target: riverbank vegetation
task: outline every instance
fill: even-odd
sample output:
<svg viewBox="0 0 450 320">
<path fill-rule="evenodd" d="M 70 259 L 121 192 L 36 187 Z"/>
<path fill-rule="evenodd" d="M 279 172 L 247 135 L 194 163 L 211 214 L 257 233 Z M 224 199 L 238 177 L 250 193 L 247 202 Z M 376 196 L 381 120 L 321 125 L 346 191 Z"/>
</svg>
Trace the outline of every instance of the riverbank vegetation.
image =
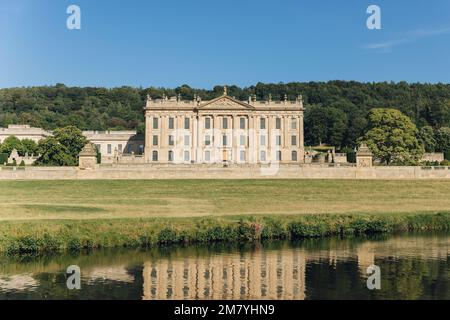
<svg viewBox="0 0 450 320">
<path fill-rule="evenodd" d="M 54 252 L 62 250 L 77 251 L 89 249 L 109 247 L 149 247 L 173 244 L 209 243 L 234 241 L 239 242 L 257 241 L 269 239 L 294 239 L 333 236 L 332 235 L 345 237 L 364 234 L 387 233 L 418 230 L 450 230 L 450 212 L 444 213 L 410 214 L 345 214 L 291 215 L 233 216 L 182 218 L 153 218 L 119 219 L 24 221 L 13 221 L 3 222 L 0 226 L 0 250 L 9 254 L 30 254 Z"/>
</svg>

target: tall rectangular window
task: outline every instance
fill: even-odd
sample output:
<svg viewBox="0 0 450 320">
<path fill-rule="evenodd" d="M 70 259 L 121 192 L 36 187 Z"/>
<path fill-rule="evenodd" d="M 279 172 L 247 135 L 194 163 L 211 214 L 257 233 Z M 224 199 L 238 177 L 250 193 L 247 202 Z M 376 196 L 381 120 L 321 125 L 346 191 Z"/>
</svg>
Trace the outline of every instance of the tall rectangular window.
<svg viewBox="0 0 450 320">
<path fill-rule="evenodd" d="M 184 151 L 184 161 L 186 161 L 186 162 L 190 160 L 190 152 L 188 151 Z"/>
<path fill-rule="evenodd" d="M 245 129 L 246 127 L 246 119 L 243 117 L 241 117 L 240 120 L 240 129 Z"/>
<path fill-rule="evenodd" d="M 167 120 L 169 121 L 168 126 L 169 124 L 169 129 L 173 130 L 174 128 L 174 118 L 171 117 Z"/>
<path fill-rule="evenodd" d="M 276 128 L 277 130 L 281 129 L 281 118 L 276 118 Z"/>
<path fill-rule="evenodd" d="M 293 135 L 292 137 L 291 135 L 291 144 L 292 146 L 296 146 L 297 144 L 297 136 Z"/>
<path fill-rule="evenodd" d="M 174 146 L 174 137 L 173 135 L 169 135 L 168 140 L 169 147 L 170 146 Z"/>
<path fill-rule="evenodd" d="M 223 121 L 222 126 L 223 129 L 228 129 L 228 118 L 224 117 L 223 116 L 222 123 Z"/>
<path fill-rule="evenodd" d="M 223 146 L 227 146 L 227 135 L 223 135 L 222 140 L 223 143 L 222 144 Z"/>
<path fill-rule="evenodd" d="M 211 152 L 207 150 L 206 152 L 205 150 L 205 161 L 209 162 L 211 158 L 210 153 Z"/>
<path fill-rule="evenodd" d="M 211 144 L 211 136 L 209 135 L 205 135 L 205 146 L 210 146 Z"/>
<path fill-rule="evenodd" d="M 246 136 L 244 135 L 240 135 L 240 146 L 245 146 L 246 144 Z"/>
<path fill-rule="evenodd" d="M 240 152 L 240 160 L 241 162 L 245 162 L 245 152 L 246 151 L 242 150 Z"/>
<path fill-rule="evenodd" d="M 205 119 L 205 129 L 210 129 L 211 127 L 211 118 L 207 117 Z"/>
<path fill-rule="evenodd" d="M 158 144 L 158 136 L 157 135 L 153 135 L 153 146 L 157 146 Z"/>
<path fill-rule="evenodd" d="M 278 135 L 276 137 L 276 146 L 281 146 L 281 137 L 282 136 Z"/>
<path fill-rule="evenodd" d="M 112 153 L 112 148 L 111 144 L 108 144 L 107 147 L 107 153 L 110 154 Z"/>
<path fill-rule="evenodd" d="M 266 161 L 266 153 L 263 149 L 260 153 L 260 161 Z"/>
<path fill-rule="evenodd" d="M 185 146 L 189 146 L 190 144 L 190 137 L 189 135 L 185 135 L 184 138 L 184 144 Z"/>
<path fill-rule="evenodd" d="M 153 129 L 158 129 L 158 118 L 154 117 L 153 118 Z"/>
<path fill-rule="evenodd" d="M 123 144 L 118 144 L 118 150 L 121 154 L 123 150 L 122 145 Z"/>
<path fill-rule="evenodd" d="M 297 119 L 295 118 L 291 118 L 291 129 L 295 130 L 297 127 Z"/>
<path fill-rule="evenodd" d="M 260 144 L 261 146 L 265 146 L 266 144 L 266 137 L 265 135 L 261 135 L 260 138 Z"/>
<path fill-rule="evenodd" d="M 186 130 L 190 129 L 190 118 L 185 118 L 184 123 L 184 129 L 186 129 Z"/>
<path fill-rule="evenodd" d="M 263 118 L 260 118 L 260 129 L 264 129 L 262 130 L 266 129 L 266 122 L 265 120 L 267 119 Z"/>
</svg>

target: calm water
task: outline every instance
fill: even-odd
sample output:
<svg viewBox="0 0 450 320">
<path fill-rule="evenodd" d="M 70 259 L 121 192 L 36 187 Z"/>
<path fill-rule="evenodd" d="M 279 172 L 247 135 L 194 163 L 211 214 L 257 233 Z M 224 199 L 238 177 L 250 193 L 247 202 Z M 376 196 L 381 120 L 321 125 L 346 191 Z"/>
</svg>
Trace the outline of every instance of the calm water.
<svg viewBox="0 0 450 320">
<path fill-rule="evenodd" d="M 345 239 L 317 239 L 298 242 L 272 242 L 255 245 L 233 246 L 216 245 L 207 247 L 179 247 L 148 250 L 102 250 L 84 254 L 13 258 L 0 257 L 0 299 L 219 299 L 450 299 L 450 269 L 449 252 L 450 236 L 446 234 L 413 234 L 397 236 Z M 381 290 L 369 291 L 366 286 L 366 268 L 373 263 L 381 268 Z M 67 290 L 65 269 L 70 265 L 78 265 L 81 269 L 81 290 Z"/>
</svg>

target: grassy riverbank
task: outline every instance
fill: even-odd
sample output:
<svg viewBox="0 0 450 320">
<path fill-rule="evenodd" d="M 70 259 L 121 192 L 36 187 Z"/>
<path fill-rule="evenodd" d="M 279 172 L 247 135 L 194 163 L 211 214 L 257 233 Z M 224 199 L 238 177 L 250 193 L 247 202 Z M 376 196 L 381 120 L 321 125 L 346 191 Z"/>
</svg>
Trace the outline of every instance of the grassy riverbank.
<svg viewBox="0 0 450 320">
<path fill-rule="evenodd" d="M 2 222 L 0 226 L 0 250 L 12 254 L 44 252 L 63 250 L 77 250 L 105 247 L 148 247 L 176 243 L 207 243 L 223 241 L 255 241 L 263 239 L 291 239 L 309 237 L 321 237 L 334 235 L 349 236 L 361 234 L 384 233 L 417 230 L 450 230 L 450 213 L 405 214 L 328 214 L 306 215 L 234 216 L 182 218 L 154 218 L 81 220 L 19 221 Z"/>
<path fill-rule="evenodd" d="M 0 181 L 0 251 L 15 253 L 121 246 L 130 247 L 142 247 L 181 242 L 249 241 L 262 239 L 314 237 L 414 230 L 450 230 L 450 181 L 377 181 L 317 180 L 169 180 L 135 181 L 116 181 Z"/>
</svg>

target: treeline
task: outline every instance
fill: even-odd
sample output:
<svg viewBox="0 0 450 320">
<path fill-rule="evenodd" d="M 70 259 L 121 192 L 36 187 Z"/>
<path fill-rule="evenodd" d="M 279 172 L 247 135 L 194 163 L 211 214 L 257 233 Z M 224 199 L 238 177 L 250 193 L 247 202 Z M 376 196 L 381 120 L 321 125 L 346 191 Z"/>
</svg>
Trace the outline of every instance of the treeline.
<svg viewBox="0 0 450 320">
<path fill-rule="evenodd" d="M 254 86 L 243 88 L 228 85 L 228 94 L 242 100 L 247 100 L 249 96 L 256 95 L 257 99 L 268 99 L 270 94 L 273 100 L 283 100 L 285 95 L 292 100 L 302 93 L 305 104 L 305 141 L 307 145 L 316 145 L 322 143 L 343 147 L 354 147 L 359 137 L 363 136 L 368 124 L 367 115 L 372 108 L 395 108 L 408 116 L 418 128 L 429 127 L 437 134 L 438 129 L 450 127 L 450 84 L 409 84 L 405 82 L 395 83 L 362 83 L 350 81 L 321 82 L 267 84 L 259 83 Z M 171 96 L 181 95 L 182 99 L 193 99 L 194 95 L 200 95 L 205 101 L 223 94 L 223 86 L 216 86 L 211 90 L 195 89 L 185 85 L 174 89 L 160 88 L 140 88 L 122 87 L 114 89 L 67 87 L 61 83 L 54 86 L 0 89 L 0 126 L 5 127 L 9 124 L 26 124 L 47 129 L 54 129 L 72 125 L 82 130 L 133 129 L 143 132 L 144 128 L 143 108 L 148 93 L 154 98 L 160 98 L 164 95 Z"/>
</svg>

